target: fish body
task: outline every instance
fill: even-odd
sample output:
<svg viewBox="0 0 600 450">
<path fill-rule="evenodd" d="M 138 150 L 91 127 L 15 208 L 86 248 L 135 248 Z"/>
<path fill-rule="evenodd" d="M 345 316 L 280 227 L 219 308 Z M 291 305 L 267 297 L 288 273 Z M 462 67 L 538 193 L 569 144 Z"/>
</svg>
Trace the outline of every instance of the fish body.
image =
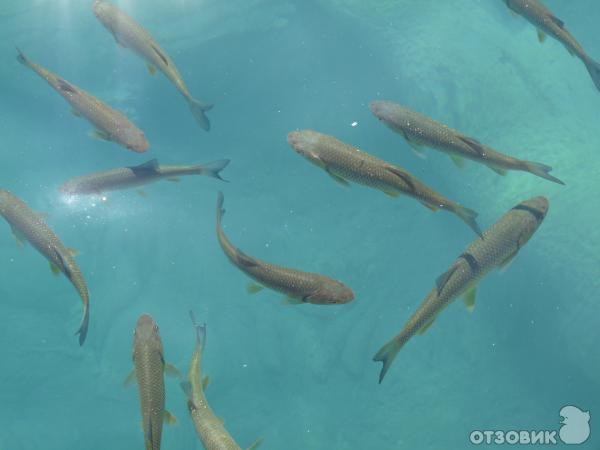
<svg viewBox="0 0 600 450">
<path fill-rule="evenodd" d="M 475 219 L 477 215 L 474 211 L 463 207 L 443 196 L 427 186 L 405 170 L 340 141 L 334 137 L 307 130 L 288 133 L 288 142 L 293 149 L 311 162 L 324 170 L 335 179 L 343 183 L 348 180 L 377 189 L 392 196 L 404 194 L 417 200 L 432 210 L 442 209 L 454 213 L 479 235 L 482 233 Z"/>
<path fill-rule="evenodd" d="M 519 204 L 505 214 L 485 232 L 482 239 L 478 239 L 469 245 L 448 270 L 437 279 L 436 285 L 404 327 L 401 332 L 379 350 L 373 360 L 383 362 L 379 380 L 381 382 L 398 352 L 414 335 L 423 333 L 432 323 L 442 310 L 458 297 L 465 295 L 465 302 L 471 311 L 474 306 L 476 284 L 494 268 L 504 267 L 512 261 L 519 251 L 529 240 L 541 224 L 547 214 L 549 206 L 548 200 L 543 197 L 535 197 Z"/>
<path fill-rule="evenodd" d="M 425 147 L 433 148 L 449 155 L 457 165 L 462 166 L 462 157 L 487 166 L 502 176 L 509 170 L 528 172 L 559 184 L 564 184 L 561 180 L 549 174 L 552 168 L 544 164 L 518 159 L 496 151 L 474 139 L 428 117 L 395 103 L 388 101 L 372 101 L 369 106 L 373 114 L 391 129 L 404 137 L 404 138 L 418 154 Z"/>
<path fill-rule="evenodd" d="M 188 397 L 188 409 L 197 433 L 203 445 L 206 450 L 241 450 L 241 448 L 235 441 L 225 428 L 222 420 L 217 417 L 211 408 L 205 396 L 202 373 L 202 359 L 206 336 L 206 327 L 197 325 L 194 319 L 194 325 L 196 333 L 196 343 L 188 374 L 188 382 L 181 384 Z"/>
<path fill-rule="evenodd" d="M 563 21 L 558 18 L 539 0 L 503 0 L 507 7 L 516 14 L 520 15 L 537 28 L 539 41 L 544 43 L 545 35 L 550 35 L 559 42 L 573 55 L 579 58 L 585 65 L 592 79 L 598 90 L 600 90 L 600 64 L 593 60 L 585 51 L 581 45 L 567 29 Z"/>
<path fill-rule="evenodd" d="M 89 194 L 99 194 L 104 192 L 125 189 L 144 185 L 164 179 L 177 181 L 179 176 L 194 175 L 203 175 L 221 179 L 220 172 L 229 164 L 229 160 L 221 160 L 203 165 L 183 165 L 177 166 L 161 165 L 154 159 L 143 164 L 132 167 L 124 167 L 74 178 L 68 181 L 60 187 L 60 191 L 68 195 Z"/>
<path fill-rule="evenodd" d="M 150 147 L 143 132 L 139 129 L 121 113 L 113 109 L 93 96 L 76 86 L 26 58 L 19 49 L 17 59 L 20 63 L 31 69 L 41 77 L 71 105 L 73 113 L 88 120 L 96 128 L 96 136 L 104 140 L 111 141 L 137 153 L 143 153 Z"/>
<path fill-rule="evenodd" d="M 14 235 L 19 240 L 26 240 L 49 261 L 52 268 L 56 273 L 61 272 L 68 278 L 79 294 L 83 303 L 83 316 L 78 331 L 80 345 L 83 345 L 87 335 L 89 320 L 89 293 L 83 276 L 71 252 L 65 246 L 54 232 L 49 228 L 40 215 L 32 210 L 21 200 L 6 190 L 0 190 L 0 213 L 10 225 Z"/>
<path fill-rule="evenodd" d="M 145 60 L 152 75 L 157 68 L 171 81 L 186 100 L 198 124 L 207 132 L 210 128 L 210 123 L 205 112 L 211 109 L 213 105 L 201 102 L 192 97 L 181 75 L 170 57 L 159 45 L 150 34 L 132 18 L 116 6 L 104 0 L 95 0 L 93 4 L 93 12 L 106 29 L 111 32 L 117 43 L 124 48 L 128 48 Z"/>
<path fill-rule="evenodd" d="M 223 205 L 223 194 L 219 193 L 217 205 L 217 236 L 220 245 L 228 259 L 239 269 L 261 285 L 285 294 L 292 303 L 308 303 L 324 305 L 329 304 L 341 304 L 351 302 L 354 298 L 353 292 L 341 282 L 319 274 L 300 271 L 271 264 L 257 259 L 247 255 L 232 245 L 225 235 L 221 223 L 224 212 Z"/>
<path fill-rule="evenodd" d="M 145 450 L 160 450 L 161 444 L 163 422 L 165 415 L 165 391 L 164 376 L 165 364 L 163 348 L 157 325 L 151 316 L 144 314 L 138 318 L 134 334 L 133 359 L 139 394 L 145 445 Z"/>
</svg>

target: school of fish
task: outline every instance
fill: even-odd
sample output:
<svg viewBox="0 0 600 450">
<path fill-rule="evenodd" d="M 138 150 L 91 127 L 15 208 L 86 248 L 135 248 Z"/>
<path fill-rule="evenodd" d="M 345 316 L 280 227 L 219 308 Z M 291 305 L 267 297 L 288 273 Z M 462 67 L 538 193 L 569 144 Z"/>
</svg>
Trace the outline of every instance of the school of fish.
<svg viewBox="0 0 600 450">
<path fill-rule="evenodd" d="M 382 364 L 379 377 L 382 382 L 400 351 L 412 338 L 426 332 L 455 299 L 463 297 L 469 312 L 474 310 L 477 285 L 494 269 L 505 269 L 541 226 L 549 211 L 549 199 L 539 196 L 524 200 L 508 211 L 483 233 L 480 228 L 475 211 L 435 190 L 401 167 L 327 134 L 311 130 L 293 130 L 287 134 L 287 144 L 298 154 L 322 170 L 338 184 L 347 186 L 352 182 L 380 191 L 391 197 L 405 196 L 417 201 L 432 211 L 443 210 L 453 214 L 475 232 L 476 238 L 436 281 L 432 289 L 398 333 L 375 354 L 373 360 Z M 566 183 L 550 173 L 553 169 L 545 164 L 502 153 L 472 137 L 392 100 L 376 100 L 367 105 L 373 115 L 389 128 L 400 135 L 419 157 L 424 157 L 426 147 L 449 155 L 455 166 L 463 167 L 465 158 L 503 175 L 510 171 L 525 172 L 561 185 Z M 216 207 L 216 239 L 226 259 L 252 281 L 247 287 L 247 293 L 254 294 L 265 289 L 283 294 L 285 304 L 308 304 L 341 308 L 355 300 L 354 290 L 340 281 L 322 274 L 273 264 L 248 255 L 232 244 L 223 230 L 224 194 L 218 191 Z M 165 373 L 181 378 L 179 371 L 166 361 L 158 324 L 149 314 L 142 314 L 135 325 L 132 358 L 134 368 L 124 384 L 137 383 L 144 446 L 146 450 L 160 450 L 164 423 L 174 424 L 176 420 L 165 408 L 166 398 Z M 90 297 L 84 276 L 74 258 L 77 252 L 66 247 L 41 215 L 8 190 L 0 189 L 0 214 L 6 221 L 20 246 L 29 242 L 49 263 L 53 273 L 64 275 L 74 287 L 83 304 L 82 318 L 77 333 L 80 346 L 86 341 L 90 319 Z M 120 47 L 130 50 L 144 60 L 151 74 L 161 71 L 184 98 L 195 120 L 203 130 L 210 131 L 211 125 L 206 114 L 213 106 L 192 96 L 173 60 L 145 28 L 123 10 L 107 0 L 93 0 L 91 11 Z M 92 126 L 92 137 L 116 144 L 135 153 L 145 153 L 151 147 L 144 133 L 122 113 L 68 81 L 32 61 L 17 47 L 17 60 L 42 78 L 68 102 L 74 115 L 86 119 Z M 204 164 L 162 165 L 154 158 L 133 166 L 112 168 L 74 177 L 64 182 L 58 189 L 62 195 L 103 195 L 108 192 L 137 188 L 162 180 L 178 182 L 182 176 L 198 175 L 225 181 L 220 174 L 231 161 L 224 159 Z M 208 377 L 203 377 L 202 361 L 206 342 L 206 326 L 198 324 L 190 311 L 196 339 L 186 380 L 181 382 L 191 420 L 201 443 L 208 450 L 242 449 L 209 405 L 206 395 Z M 588 55 L 559 18 L 538 0 L 503 0 L 510 11 L 531 23 L 537 30 L 540 43 L 549 34 L 583 63 L 596 87 L 600 90 L 600 64 Z M 410 210 L 413 204 L 408 202 L 394 207 Z M 256 449 L 263 441 L 259 438 L 249 449 Z M 35 98 L 26 99 L 33 108 Z"/>
</svg>

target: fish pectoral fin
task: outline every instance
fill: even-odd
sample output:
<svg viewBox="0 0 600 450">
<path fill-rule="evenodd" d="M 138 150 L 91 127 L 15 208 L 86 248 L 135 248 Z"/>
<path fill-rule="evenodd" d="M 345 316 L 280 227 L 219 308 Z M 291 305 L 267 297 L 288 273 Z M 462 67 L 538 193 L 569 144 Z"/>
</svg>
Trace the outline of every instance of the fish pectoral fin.
<svg viewBox="0 0 600 450">
<path fill-rule="evenodd" d="M 166 181 L 178 183 L 182 180 L 178 177 L 170 177 L 166 179 L 168 180 Z"/>
<path fill-rule="evenodd" d="M 151 160 L 136 166 L 127 167 L 131 170 L 137 175 L 140 174 L 154 173 L 158 173 L 159 169 L 159 161 L 155 158 Z"/>
<path fill-rule="evenodd" d="M 496 173 L 502 176 L 506 176 L 507 172 L 507 170 L 506 169 L 498 168 L 490 166 L 487 166 Z"/>
<path fill-rule="evenodd" d="M 463 300 L 468 312 L 472 313 L 475 307 L 476 293 L 476 287 L 473 287 L 464 294 Z"/>
<path fill-rule="evenodd" d="M 167 410 L 164 410 L 163 418 L 163 422 L 168 425 L 175 425 L 177 422 L 177 418 Z"/>
<path fill-rule="evenodd" d="M 128 375 L 124 381 L 123 383 L 124 387 L 128 387 L 136 383 L 137 382 L 135 369 L 132 369 L 132 370 Z"/>
<path fill-rule="evenodd" d="M 80 252 L 77 250 L 73 248 L 67 248 L 67 250 L 72 257 L 76 257 L 76 256 L 80 255 Z"/>
<path fill-rule="evenodd" d="M 430 210 L 434 212 L 436 212 L 440 209 L 439 208 L 426 202 L 422 201 L 420 203 L 424 206 Z"/>
<path fill-rule="evenodd" d="M 184 381 L 180 383 L 180 386 L 186 395 L 187 398 L 191 400 L 192 396 L 192 387 L 190 382 L 188 381 Z"/>
<path fill-rule="evenodd" d="M 55 276 L 59 276 L 61 272 L 61 270 L 57 265 L 52 262 L 49 262 L 49 265 L 52 272 Z"/>
<path fill-rule="evenodd" d="M 445 285 L 456 269 L 456 265 L 453 265 L 449 270 L 439 276 L 436 280 L 436 287 L 439 295 L 442 291 Z"/>
<path fill-rule="evenodd" d="M 169 63 L 167 58 L 156 46 L 152 45 L 151 46 L 152 48 L 157 55 L 161 58 L 165 65 L 169 66 Z"/>
<path fill-rule="evenodd" d="M 332 172 L 328 169 L 326 168 L 325 170 L 332 179 L 338 183 L 344 186 L 349 186 L 350 184 L 346 179 L 341 176 L 336 174 Z"/>
<path fill-rule="evenodd" d="M 252 282 L 249 282 L 246 288 L 247 293 L 250 294 L 255 294 L 263 290 L 265 288 L 264 287 L 256 283 Z"/>
<path fill-rule="evenodd" d="M 69 83 L 65 80 L 57 77 L 57 81 L 58 87 L 61 91 L 67 92 L 71 94 L 75 94 L 77 92 L 75 88 Z"/>
<path fill-rule="evenodd" d="M 453 163 L 458 167 L 462 169 L 463 167 L 464 169 L 465 162 L 464 158 L 455 155 L 451 155 L 450 157 Z"/>
<path fill-rule="evenodd" d="M 552 15 L 550 15 L 550 18 L 558 27 L 563 28 L 564 28 L 565 23 L 563 21 Z"/>
<path fill-rule="evenodd" d="M 72 107 L 71 111 L 74 116 L 78 117 L 82 117 L 82 114 L 77 110 L 73 108 Z"/>
<path fill-rule="evenodd" d="M 156 71 L 157 70 L 155 66 L 149 63 L 147 65 L 148 73 L 149 71 L 150 75 L 155 75 Z"/>
<path fill-rule="evenodd" d="M 236 259 L 239 264 L 245 267 L 254 267 L 259 265 L 259 263 L 253 258 L 238 249 L 236 249 Z"/>
<path fill-rule="evenodd" d="M 386 170 L 402 180 L 403 183 L 407 185 L 407 189 L 414 193 L 415 189 L 412 176 L 398 167 L 391 165 L 387 165 Z"/>
<path fill-rule="evenodd" d="M 11 226 L 12 233 L 19 247 L 22 248 L 24 247 L 27 241 L 24 235 L 24 234 L 14 227 Z"/>
<path fill-rule="evenodd" d="M 396 198 L 400 196 L 400 193 L 396 191 L 382 191 L 388 196 L 394 198 Z"/>
<path fill-rule="evenodd" d="M 136 192 L 140 197 L 147 198 L 148 196 L 148 194 L 143 190 L 140 189 L 136 190 Z"/>
<path fill-rule="evenodd" d="M 210 379 L 208 375 L 207 375 L 203 377 L 202 382 L 202 388 L 204 392 L 210 384 Z"/>
<path fill-rule="evenodd" d="M 285 305 L 298 305 L 306 303 L 306 302 L 301 299 L 300 299 L 289 295 L 284 298 L 283 303 Z"/>
<path fill-rule="evenodd" d="M 111 141 L 111 137 L 110 134 L 105 131 L 99 130 L 93 130 L 91 134 L 91 136 L 95 139 L 107 141 Z"/>
<path fill-rule="evenodd" d="M 424 324 L 417 332 L 418 335 L 423 335 L 431 326 L 434 322 L 437 317 L 437 315 L 436 315 L 433 317 Z"/>
<path fill-rule="evenodd" d="M 251 444 L 251 446 L 246 450 L 255 450 L 263 443 L 264 439 L 262 438 L 257 438 L 255 442 Z"/>
<path fill-rule="evenodd" d="M 540 43 L 544 43 L 547 37 L 545 32 L 539 29 L 538 28 L 537 33 L 538 39 Z"/>
<path fill-rule="evenodd" d="M 406 135 L 404 135 L 405 138 L 407 142 L 411 148 L 414 154 L 421 159 L 426 159 L 426 156 L 424 152 L 425 148 L 423 145 L 408 139 Z"/>
<path fill-rule="evenodd" d="M 164 366 L 164 373 L 169 376 L 177 378 L 181 378 L 181 374 L 180 372 L 174 364 L 170 363 L 166 363 Z"/>
</svg>

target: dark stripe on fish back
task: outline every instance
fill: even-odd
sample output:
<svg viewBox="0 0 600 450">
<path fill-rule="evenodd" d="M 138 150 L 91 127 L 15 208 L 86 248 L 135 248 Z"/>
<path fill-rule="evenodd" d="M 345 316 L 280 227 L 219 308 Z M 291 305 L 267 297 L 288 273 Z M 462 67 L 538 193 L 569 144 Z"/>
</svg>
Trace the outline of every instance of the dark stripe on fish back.
<svg viewBox="0 0 600 450">
<path fill-rule="evenodd" d="M 464 259 L 468 264 L 470 266 L 471 270 L 474 274 L 479 272 L 480 270 L 480 266 L 474 256 L 469 253 L 463 253 L 458 257 Z"/>
<path fill-rule="evenodd" d="M 539 221 L 543 220 L 545 216 L 544 214 L 537 210 L 529 206 L 521 204 L 518 205 L 512 208 L 514 210 L 521 210 L 526 211 L 530 213 Z"/>
</svg>

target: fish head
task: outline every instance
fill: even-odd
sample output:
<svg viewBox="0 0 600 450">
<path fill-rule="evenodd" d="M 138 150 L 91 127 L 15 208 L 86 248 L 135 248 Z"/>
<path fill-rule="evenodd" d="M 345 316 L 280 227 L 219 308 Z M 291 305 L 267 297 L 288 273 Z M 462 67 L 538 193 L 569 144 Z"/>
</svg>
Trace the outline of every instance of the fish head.
<svg viewBox="0 0 600 450">
<path fill-rule="evenodd" d="M 133 126 L 132 126 L 119 129 L 116 139 L 120 143 L 128 149 L 137 153 L 143 153 L 149 149 L 149 143 L 146 138 L 144 133 L 140 130 Z"/>
<path fill-rule="evenodd" d="M 110 28 L 110 20 L 112 13 L 112 5 L 102 0 L 94 0 L 92 8 L 94 14 L 106 27 Z"/>
<path fill-rule="evenodd" d="M 323 305 L 330 304 L 343 304 L 348 303 L 354 299 L 354 294 L 352 290 L 339 281 L 324 277 L 318 288 L 307 297 L 305 301 L 310 303 Z"/>
<path fill-rule="evenodd" d="M 158 326 L 154 320 L 151 316 L 147 314 L 143 314 L 138 319 L 134 333 L 134 345 L 138 345 L 142 344 L 146 345 L 150 344 L 161 345 L 160 342 L 159 330 Z"/>
<path fill-rule="evenodd" d="M 388 101 L 373 101 L 369 104 L 369 108 L 374 115 L 381 121 L 388 123 L 393 122 L 393 117 L 397 115 L 398 109 L 398 105 L 392 102 Z"/>
<path fill-rule="evenodd" d="M 546 197 L 538 196 L 525 201 L 519 204 L 517 208 L 529 211 L 540 223 L 543 221 L 549 209 L 549 203 Z"/>
<path fill-rule="evenodd" d="M 549 202 L 545 197 L 539 196 L 522 202 L 513 208 L 514 211 L 518 211 L 521 225 L 520 230 L 520 234 L 518 238 L 518 245 L 521 247 L 526 244 L 539 227 L 545 218 L 549 208 Z"/>
<path fill-rule="evenodd" d="M 294 151 L 308 160 L 312 163 L 322 168 L 326 166 L 326 162 L 323 160 L 323 156 L 319 153 L 317 144 L 319 139 L 322 135 L 314 131 L 308 130 L 298 131 L 290 132 L 287 137 L 288 143 Z"/>
</svg>

